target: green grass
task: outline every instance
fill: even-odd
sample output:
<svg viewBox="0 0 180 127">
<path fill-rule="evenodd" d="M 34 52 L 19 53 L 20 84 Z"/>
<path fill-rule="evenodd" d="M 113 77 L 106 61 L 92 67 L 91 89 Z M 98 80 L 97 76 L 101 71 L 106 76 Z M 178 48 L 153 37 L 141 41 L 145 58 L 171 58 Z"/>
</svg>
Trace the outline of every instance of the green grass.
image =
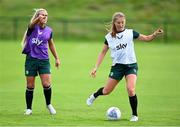
<svg viewBox="0 0 180 127">
<path fill-rule="evenodd" d="M 116 89 L 109 96 L 103 97 L 99 97 L 95 102 L 92 107 L 87 107 L 85 103 L 86 100 L 89 95 L 104 84 L 107 78 L 111 64 L 111 60 L 108 53 L 97 74 L 97 78 L 93 79 L 89 76 L 89 72 L 90 72 L 102 47 L 103 43 L 87 42 L 61 42 L 63 41 L 56 42 L 57 49 L 61 60 L 61 67 L 57 71 L 53 65 L 54 61 L 52 55 L 51 56 L 53 93 L 52 102 L 57 111 L 57 115 L 53 116 L 49 114 L 45 106 L 45 99 L 44 101 L 42 86 L 38 77 L 36 81 L 36 88 L 34 93 L 33 108 L 33 115 L 24 117 L 23 112 L 25 108 L 25 100 L 24 95 L 26 86 L 24 72 L 24 62 L 25 56 L 21 55 L 21 50 L 19 42 L 0 42 L 0 43 L 0 122 L 0 126 L 165 126 L 180 126 L 180 81 L 179 77 L 180 67 L 180 44 L 151 43 L 146 43 L 136 42 L 135 48 L 139 67 L 138 79 L 136 88 L 139 101 L 139 121 L 136 123 L 129 122 L 129 118 L 131 113 L 124 80 L 121 81 Z M 120 108 L 122 113 L 122 119 L 118 121 L 108 121 L 105 116 L 105 111 L 111 106 L 116 106 Z"/>
<path fill-rule="evenodd" d="M 167 16 L 171 16 L 171 19 L 179 19 L 179 5 L 180 1 L 176 0 L 165 0 L 161 1 L 153 0 L 150 1 L 140 0 L 135 1 L 131 0 L 95 0 L 97 1 L 91 0 L 75 0 L 77 1 L 71 0 L 50 0 L 44 1 L 40 0 L 32 1 L 28 1 L 24 2 L 24 0 L 18 0 L 14 1 L 10 0 L 1 0 L 0 3 L 0 16 L 11 17 L 16 17 L 14 16 L 22 17 L 26 17 L 32 15 L 32 9 L 37 8 L 45 8 L 48 10 L 50 18 L 51 17 L 59 17 L 61 20 L 62 18 L 69 19 L 100 19 L 104 18 L 106 19 L 112 16 L 113 13 L 117 11 L 122 11 L 129 16 L 127 17 L 131 19 L 146 20 L 162 20 L 167 19 Z M 165 7 L 165 6 L 169 8 L 165 8 Z"/>
<path fill-rule="evenodd" d="M 178 29 L 180 26 L 179 22 L 180 18 L 179 12 L 180 4 L 180 0 L 128 0 L 45 0 L 47 1 L 39 0 L 32 0 L 34 1 L 26 0 L 0 0 L 0 27 L 1 25 L 0 34 L 0 39 L 20 39 L 25 31 L 30 19 L 34 12 L 33 9 L 38 8 L 43 8 L 47 9 L 48 13 L 48 24 L 52 27 L 55 34 L 53 34 L 55 38 L 71 39 L 72 38 L 78 40 L 78 39 L 91 40 L 99 40 L 103 38 L 105 33 L 106 33 L 105 26 L 111 22 L 111 18 L 114 13 L 119 11 L 123 12 L 126 16 L 127 20 L 127 28 L 131 28 L 135 30 L 144 34 L 151 34 L 155 30 L 160 27 L 164 29 L 165 32 L 164 37 L 169 39 L 165 41 L 179 40 L 180 29 Z M 62 21 L 67 20 L 67 23 Z M 96 20 L 99 22 L 94 22 Z M 160 40 L 163 41 L 163 39 Z"/>
</svg>

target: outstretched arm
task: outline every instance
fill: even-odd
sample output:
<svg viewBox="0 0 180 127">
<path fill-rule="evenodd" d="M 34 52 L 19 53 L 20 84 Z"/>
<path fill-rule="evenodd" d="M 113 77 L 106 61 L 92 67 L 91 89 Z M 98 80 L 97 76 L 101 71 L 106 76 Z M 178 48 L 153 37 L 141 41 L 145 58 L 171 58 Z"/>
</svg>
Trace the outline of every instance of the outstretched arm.
<svg viewBox="0 0 180 127">
<path fill-rule="evenodd" d="M 96 72 L 98 68 L 102 62 L 109 48 L 108 49 L 108 45 L 104 44 L 104 46 L 98 57 L 97 61 L 95 65 L 95 66 L 91 72 L 90 76 L 91 75 L 93 77 L 97 76 L 96 75 Z"/>
<path fill-rule="evenodd" d="M 52 38 L 51 40 L 50 38 L 49 42 L 49 46 L 50 50 L 53 55 L 55 59 L 55 66 L 58 68 L 60 64 L 60 61 L 56 50 L 55 45 Z"/>
<path fill-rule="evenodd" d="M 139 35 L 138 40 L 145 41 L 147 41 L 145 42 L 151 41 L 157 37 L 157 36 L 162 34 L 163 32 L 163 30 L 159 28 L 159 29 L 156 30 L 156 31 L 149 35 L 145 35 L 141 34 Z"/>
</svg>

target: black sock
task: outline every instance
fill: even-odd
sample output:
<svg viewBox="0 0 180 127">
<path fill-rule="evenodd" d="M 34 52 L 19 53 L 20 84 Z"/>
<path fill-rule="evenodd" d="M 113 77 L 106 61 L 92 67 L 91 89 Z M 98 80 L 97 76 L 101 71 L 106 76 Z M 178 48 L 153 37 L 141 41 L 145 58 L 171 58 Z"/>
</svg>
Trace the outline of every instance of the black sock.
<svg viewBox="0 0 180 127">
<path fill-rule="evenodd" d="M 138 103 L 137 96 L 135 95 L 131 97 L 129 97 L 129 99 L 132 111 L 132 115 L 138 116 L 137 113 L 137 107 Z"/>
<path fill-rule="evenodd" d="M 33 93 L 34 88 L 28 88 L 27 86 L 25 94 L 26 99 L 26 103 L 27 109 L 31 109 L 32 107 Z"/>
<path fill-rule="evenodd" d="M 94 93 L 94 97 L 96 98 L 100 95 L 103 95 L 103 91 L 104 87 L 102 87 L 98 89 L 96 93 Z"/>
<path fill-rule="evenodd" d="M 44 94 L 46 102 L 46 105 L 49 105 L 51 102 L 51 95 L 52 91 L 51 86 L 47 86 L 49 87 L 44 87 Z"/>
</svg>

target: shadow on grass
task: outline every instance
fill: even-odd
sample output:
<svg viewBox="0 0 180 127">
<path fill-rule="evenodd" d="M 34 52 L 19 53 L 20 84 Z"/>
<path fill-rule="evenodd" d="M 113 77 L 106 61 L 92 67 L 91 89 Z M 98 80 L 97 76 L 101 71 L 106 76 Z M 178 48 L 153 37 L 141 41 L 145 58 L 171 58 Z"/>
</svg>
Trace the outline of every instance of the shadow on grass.
<svg viewBox="0 0 180 127">
<path fill-rule="evenodd" d="M 117 120 L 102 120 L 105 121 L 110 122 L 114 122 L 125 121 L 129 121 L 129 119 L 121 119 Z"/>
</svg>

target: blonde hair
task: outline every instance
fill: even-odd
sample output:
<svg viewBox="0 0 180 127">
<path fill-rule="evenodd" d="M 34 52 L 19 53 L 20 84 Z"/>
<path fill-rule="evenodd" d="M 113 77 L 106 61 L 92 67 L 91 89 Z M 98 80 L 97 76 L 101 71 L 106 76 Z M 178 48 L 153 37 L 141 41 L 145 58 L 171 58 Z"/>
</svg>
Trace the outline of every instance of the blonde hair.
<svg viewBox="0 0 180 127">
<path fill-rule="evenodd" d="M 35 12 L 34 13 L 30 21 L 31 24 L 35 18 L 36 19 L 39 15 L 39 12 L 44 11 L 46 11 L 46 9 L 40 8 L 38 9 L 34 9 Z M 24 34 L 21 42 L 21 47 L 22 45 L 23 49 L 26 44 L 26 40 L 27 28 Z"/>
<path fill-rule="evenodd" d="M 110 33 L 111 31 L 111 36 L 114 37 L 116 36 L 117 30 L 115 26 L 115 24 L 114 24 L 117 19 L 117 18 L 122 17 L 126 18 L 125 17 L 125 15 L 121 12 L 115 12 L 112 17 L 111 26 Z"/>
</svg>

